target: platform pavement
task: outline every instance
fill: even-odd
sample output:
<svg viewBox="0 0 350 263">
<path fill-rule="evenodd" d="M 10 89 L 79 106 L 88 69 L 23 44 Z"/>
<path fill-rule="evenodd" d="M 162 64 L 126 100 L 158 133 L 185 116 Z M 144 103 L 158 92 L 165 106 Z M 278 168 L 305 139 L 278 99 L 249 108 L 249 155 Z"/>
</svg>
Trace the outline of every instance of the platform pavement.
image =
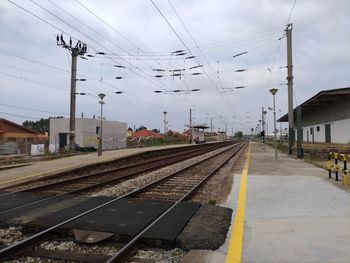
<svg viewBox="0 0 350 263">
<path fill-rule="evenodd" d="M 54 173 L 63 172 L 74 168 L 78 168 L 87 165 L 116 159 L 148 151 L 159 150 L 159 149 L 179 147 L 180 146 L 187 146 L 188 144 L 177 145 L 157 146 L 152 147 L 138 148 L 121 149 L 109 151 L 104 151 L 102 156 L 98 157 L 96 152 L 92 153 L 67 157 L 46 161 L 33 162 L 30 166 L 21 167 L 0 171 L 0 188 L 17 183 L 35 178 L 47 176 Z"/>
<path fill-rule="evenodd" d="M 283 153 L 278 153 L 278 162 L 274 161 L 274 150 L 269 147 L 264 152 L 258 143 L 250 143 L 250 160 L 243 160 L 247 172 L 246 177 L 242 171 L 242 163 L 239 170 L 232 171 L 233 183 L 231 191 L 227 198 L 221 205 L 233 208 L 234 210 L 231 228 L 226 241 L 218 250 L 210 252 L 206 251 L 193 251 L 189 253 L 188 259 L 192 258 L 191 262 L 230 263 L 238 262 L 253 263 L 341 263 L 350 262 L 350 193 L 343 190 L 340 182 L 335 183 L 334 179 L 328 179 L 327 171 Z"/>
</svg>

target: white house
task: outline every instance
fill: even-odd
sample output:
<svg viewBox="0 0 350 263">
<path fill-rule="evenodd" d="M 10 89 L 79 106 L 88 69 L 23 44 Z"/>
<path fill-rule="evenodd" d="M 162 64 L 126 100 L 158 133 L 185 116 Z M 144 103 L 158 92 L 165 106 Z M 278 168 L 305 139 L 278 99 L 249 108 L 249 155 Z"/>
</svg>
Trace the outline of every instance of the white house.
<svg viewBox="0 0 350 263">
<path fill-rule="evenodd" d="M 311 98 L 300 105 L 301 109 L 301 113 L 302 141 L 307 142 L 336 143 L 345 144 L 350 143 L 350 87 L 344 88 L 321 91 Z M 288 113 L 278 120 L 280 122 L 288 122 Z M 296 109 L 294 109 L 294 124 L 296 129 Z"/>
<path fill-rule="evenodd" d="M 100 132 L 100 120 L 96 119 L 80 118 L 76 118 L 75 123 L 75 137 L 76 145 L 83 148 L 90 147 L 98 148 L 98 139 Z M 114 121 L 109 121 L 103 120 L 102 129 L 102 139 L 103 137 L 102 148 L 104 150 L 108 150 L 126 148 L 127 140 L 127 123 L 120 122 Z M 50 125 L 49 134 L 50 144 L 55 145 L 57 149 L 65 148 L 69 143 L 69 128 L 70 118 L 50 118 Z"/>
</svg>

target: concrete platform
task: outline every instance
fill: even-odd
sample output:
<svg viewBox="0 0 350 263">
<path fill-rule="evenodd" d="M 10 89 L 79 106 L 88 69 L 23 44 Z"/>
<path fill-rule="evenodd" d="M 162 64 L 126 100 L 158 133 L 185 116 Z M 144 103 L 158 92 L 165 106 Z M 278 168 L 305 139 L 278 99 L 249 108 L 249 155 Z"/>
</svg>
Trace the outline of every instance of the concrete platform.
<svg viewBox="0 0 350 263">
<path fill-rule="evenodd" d="M 277 162 L 274 161 L 274 150 L 268 147 L 266 152 L 262 151 L 258 143 L 251 143 L 250 162 L 246 161 L 245 169 L 247 173 L 237 170 L 232 173 L 233 181 L 231 192 L 221 205 L 230 207 L 234 209 L 233 219 L 230 232 L 224 245 L 218 251 L 194 251 L 189 253 L 184 262 L 228 262 L 266 263 L 289 262 L 297 263 L 350 262 L 350 193 L 344 190 L 341 182 L 334 183 L 334 179 L 328 179 L 327 171 L 285 154 L 279 153 Z"/>
<path fill-rule="evenodd" d="M 55 173 L 62 172 L 92 164 L 101 162 L 110 161 L 124 157 L 134 155 L 140 153 L 162 149 L 179 147 L 184 146 L 188 146 L 185 144 L 183 145 L 175 145 L 139 148 L 125 149 L 116 150 L 112 151 L 104 151 L 102 156 L 98 157 L 96 153 L 92 153 L 62 158 L 53 160 L 36 162 L 33 163 L 29 166 L 21 167 L 15 168 L 17 169 L 0 170 L 0 188 L 2 187 L 9 186 L 13 184 L 29 180 L 33 178 L 44 177 Z"/>
</svg>

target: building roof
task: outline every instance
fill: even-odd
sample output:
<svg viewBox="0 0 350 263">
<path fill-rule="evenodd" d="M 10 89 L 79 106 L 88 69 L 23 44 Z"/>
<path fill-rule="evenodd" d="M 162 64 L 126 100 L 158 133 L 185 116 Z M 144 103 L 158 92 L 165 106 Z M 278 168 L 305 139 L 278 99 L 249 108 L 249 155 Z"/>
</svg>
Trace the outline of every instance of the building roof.
<svg viewBox="0 0 350 263">
<path fill-rule="evenodd" d="M 204 124 L 192 124 L 192 128 L 201 129 L 207 129 L 210 127 L 208 125 Z M 189 124 L 185 124 L 186 127 L 191 127 Z"/>
<path fill-rule="evenodd" d="M 134 133 L 133 136 L 135 138 L 145 137 L 158 138 L 163 138 L 163 135 L 162 135 L 158 133 L 152 132 L 154 131 L 143 129 L 145 130 L 141 130 Z"/>
<path fill-rule="evenodd" d="M 16 132 L 31 133 L 36 135 L 40 134 L 39 132 L 32 130 L 16 123 L 15 123 L 3 118 L 0 118 L 0 131 L 1 133 Z M 9 128 L 10 127 L 12 128 Z"/>
<path fill-rule="evenodd" d="M 337 101 L 341 98 L 344 98 L 344 96 L 349 96 L 350 98 L 350 87 L 346 87 L 346 88 L 333 89 L 329 90 L 325 90 L 318 93 L 300 105 L 302 114 L 306 114 L 316 108 L 330 104 Z M 288 113 L 276 121 L 281 122 L 288 122 Z M 294 108 L 293 113 L 294 111 L 294 116 L 296 116 L 296 108 Z"/>
</svg>

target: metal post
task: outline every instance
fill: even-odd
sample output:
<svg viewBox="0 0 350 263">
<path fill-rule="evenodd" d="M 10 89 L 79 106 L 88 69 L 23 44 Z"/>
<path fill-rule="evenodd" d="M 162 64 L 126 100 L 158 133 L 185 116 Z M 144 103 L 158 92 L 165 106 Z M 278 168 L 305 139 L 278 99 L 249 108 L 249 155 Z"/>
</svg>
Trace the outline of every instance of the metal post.
<svg viewBox="0 0 350 263">
<path fill-rule="evenodd" d="M 75 121 L 76 101 L 76 83 L 77 63 L 77 59 L 79 52 L 79 51 L 74 48 L 72 50 L 71 77 L 71 84 L 70 105 L 70 127 L 69 140 L 70 150 L 75 150 Z"/>
<path fill-rule="evenodd" d="M 192 120 L 192 109 L 190 109 L 190 121 L 189 119 L 190 125 L 190 141 L 189 139 L 191 145 L 193 139 L 193 135 Z"/>
<path fill-rule="evenodd" d="M 279 89 L 274 88 L 269 90 L 271 91 L 270 92 L 273 96 L 273 106 L 274 122 L 274 132 L 273 130 L 274 135 L 274 139 L 275 155 L 275 161 L 277 161 L 277 144 L 276 123 L 276 113 L 275 100 L 275 96 L 278 90 Z"/>
<path fill-rule="evenodd" d="M 98 95 L 100 97 L 100 101 L 99 102 L 101 105 L 100 114 L 101 112 L 100 117 L 100 132 L 99 139 L 98 152 L 98 156 L 102 156 L 102 151 L 103 135 L 102 131 L 103 127 L 102 129 L 103 121 L 103 103 L 104 105 L 103 99 L 105 96 L 105 94 L 102 94 L 102 93 Z"/>
<path fill-rule="evenodd" d="M 164 146 L 166 146 L 166 116 L 167 112 L 165 111 L 163 112 L 164 116 L 164 121 L 163 119 L 164 125 Z"/>
<path fill-rule="evenodd" d="M 288 111 L 289 133 L 289 154 L 292 154 L 292 149 L 294 142 L 294 126 L 293 105 L 293 73 L 292 52 L 292 24 L 288 24 L 286 29 L 287 41 L 287 65 L 288 73 L 287 77 L 288 85 Z"/>
<path fill-rule="evenodd" d="M 332 153 L 331 151 L 328 155 L 328 161 L 327 165 L 329 176 L 329 178 L 332 178 Z"/>
<path fill-rule="evenodd" d="M 338 153 L 334 153 L 335 163 L 334 167 L 335 175 L 335 181 L 339 181 L 338 176 L 339 169 L 338 160 Z"/>
<path fill-rule="evenodd" d="M 273 96 L 273 105 L 274 121 L 274 139 L 275 155 L 275 161 L 277 161 L 277 143 L 276 128 L 276 117 L 275 102 L 275 93 Z"/>
</svg>

